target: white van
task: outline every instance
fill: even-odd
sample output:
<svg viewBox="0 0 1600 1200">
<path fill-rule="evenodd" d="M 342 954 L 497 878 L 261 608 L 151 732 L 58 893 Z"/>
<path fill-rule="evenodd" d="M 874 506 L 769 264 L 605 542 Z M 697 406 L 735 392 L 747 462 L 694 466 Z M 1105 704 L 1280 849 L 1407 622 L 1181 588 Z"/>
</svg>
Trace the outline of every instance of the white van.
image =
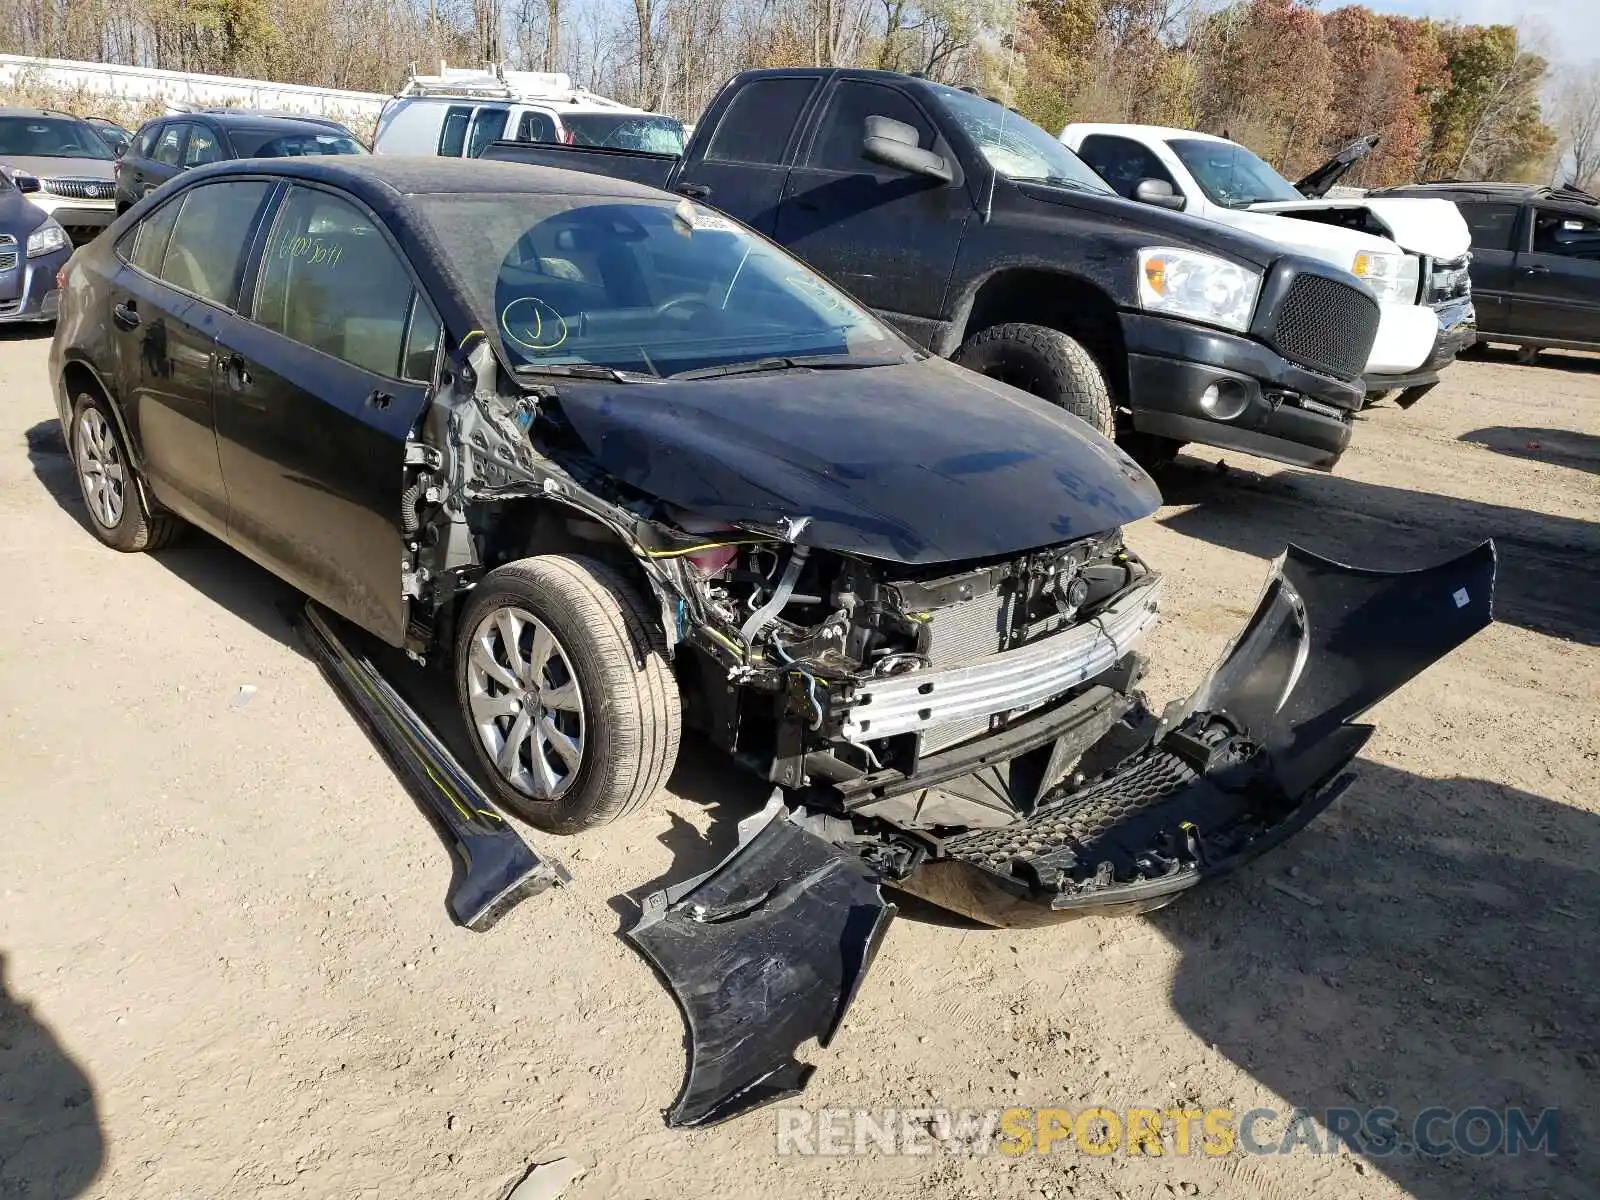
<svg viewBox="0 0 1600 1200">
<path fill-rule="evenodd" d="M 681 154 L 685 141 L 683 125 L 674 118 L 635 108 L 574 86 L 566 73 L 455 69 L 442 66 L 438 76 L 414 76 L 380 112 L 373 149 L 375 153 L 474 157 L 495 140 L 555 143 Z"/>
</svg>

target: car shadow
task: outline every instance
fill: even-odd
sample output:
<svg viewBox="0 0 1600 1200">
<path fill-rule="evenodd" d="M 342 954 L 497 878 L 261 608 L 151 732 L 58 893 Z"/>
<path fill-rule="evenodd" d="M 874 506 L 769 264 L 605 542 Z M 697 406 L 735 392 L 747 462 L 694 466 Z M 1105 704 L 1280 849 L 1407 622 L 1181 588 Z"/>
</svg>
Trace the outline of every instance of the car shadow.
<svg viewBox="0 0 1600 1200">
<path fill-rule="evenodd" d="M 1183 510 L 1157 519 L 1166 528 L 1260 558 L 1275 558 L 1289 541 L 1321 555 L 1358 566 L 1386 570 L 1416 569 L 1444 561 L 1492 537 L 1499 553 L 1494 615 L 1497 620 L 1589 645 L 1600 644 L 1600 608 L 1593 600 L 1600 592 L 1600 523 L 1349 479 L 1337 475 L 1289 471 L 1266 475 L 1231 466 L 1223 471 L 1184 454 L 1156 475 L 1167 505 L 1185 506 Z"/>
<path fill-rule="evenodd" d="M 93 1087 L 89 1078 L 53 1034 L 7 986 L 4 955 L 0 953 L 0 1196 L 37 1197 L 41 1200 L 65 1200 L 86 1193 L 101 1170 L 106 1148 Z"/>
<path fill-rule="evenodd" d="M 1600 1187 L 1600 1151 L 1589 1106 L 1600 1072 L 1600 816 L 1477 777 L 1432 779 L 1362 760 L 1356 785 L 1306 831 L 1256 863 L 1147 918 L 1182 952 L 1172 985 L 1172 1006 L 1195 1034 L 1293 1107 L 1306 1110 L 1393 1108 L 1402 1152 L 1363 1158 L 1418 1200 L 1455 1200 L 1467 1196 L 1589 1197 Z M 1544 1109 L 1558 1108 L 1555 1153 L 1422 1156 L 1411 1136 L 1417 1116 L 1432 1106 L 1453 1110 L 1523 1108 L 1533 1123 Z M 1279 1146 L 1282 1123 L 1264 1126 L 1254 1140 Z M 1448 1119 L 1424 1130 L 1436 1142 L 1452 1128 Z"/>
<path fill-rule="evenodd" d="M 1514 427 L 1489 427 L 1464 433 L 1456 440 L 1482 446 L 1501 454 L 1592 473 L 1600 474 L 1600 437 L 1575 431 L 1546 428 Z"/>
</svg>

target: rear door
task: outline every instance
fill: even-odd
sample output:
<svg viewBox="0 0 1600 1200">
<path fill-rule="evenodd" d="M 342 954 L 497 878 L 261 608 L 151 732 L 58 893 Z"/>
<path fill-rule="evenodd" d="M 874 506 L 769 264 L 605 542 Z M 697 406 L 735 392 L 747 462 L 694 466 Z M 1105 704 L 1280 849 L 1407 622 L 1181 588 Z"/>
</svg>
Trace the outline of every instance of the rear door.
<svg viewBox="0 0 1600 1200">
<path fill-rule="evenodd" d="M 1561 205 L 1533 204 L 1530 209 L 1531 225 L 1530 250 L 1516 254 L 1516 276 L 1511 332 L 1527 337 L 1565 342 L 1600 343 L 1600 219 L 1595 209 Z"/>
<path fill-rule="evenodd" d="M 936 126 L 910 95 L 898 88 L 871 80 L 836 79 L 828 90 L 814 134 L 788 175 L 775 240 L 871 307 L 884 313 L 936 319 L 942 311 L 944 284 L 950 274 L 965 223 L 974 213 L 961 178 L 946 183 L 873 162 L 861 153 L 866 118 L 882 115 L 918 130 L 920 148 L 937 152 L 953 163 L 956 155 L 938 137 Z"/>
<path fill-rule="evenodd" d="M 141 197 L 178 175 L 183 169 L 183 160 L 191 127 L 188 122 L 172 122 L 165 126 L 152 151 L 150 159 L 143 164 L 144 184 Z"/>
<path fill-rule="evenodd" d="M 1457 206 L 1469 228 L 1472 246 L 1470 269 L 1473 297 L 1479 328 L 1484 334 L 1510 331 L 1515 274 L 1514 269 L 1522 206 L 1515 202 L 1476 200 L 1458 200 Z M 1520 235 L 1524 242 L 1527 236 L 1524 230 Z"/>
<path fill-rule="evenodd" d="M 116 342 L 116 385 L 138 445 L 146 478 L 160 499 L 212 532 L 224 535 L 228 505 L 218 459 L 213 401 L 215 382 L 214 341 L 218 324 L 235 306 L 245 252 L 271 185 L 261 181 L 231 180 L 199 185 L 164 203 L 142 222 L 110 294 L 110 310 L 105 315 Z"/>
<path fill-rule="evenodd" d="M 765 235 L 773 237 L 796 138 L 823 79 L 820 73 L 799 73 L 756 78 L 742 84 L 723 109 L 699 159 L 683 163 L 676 190 L 712 205 Z"/>
<path fill-rule="evenodd" d="M 405 441 L 428 401 L 440 343 L 440 325 L 403 258 L 377 219 L 344 193 L 296 183 L 285 192 L 261 244 L 247 313 L 227 322 L 217 333 L 221 373 L 217 411 L 220 457 L 230 499 L 229 539 L 311 596 L 395 645 L 403 640 L 407 611 L 399 574 L 406 547 L 399 520 Z"/>
</svg>

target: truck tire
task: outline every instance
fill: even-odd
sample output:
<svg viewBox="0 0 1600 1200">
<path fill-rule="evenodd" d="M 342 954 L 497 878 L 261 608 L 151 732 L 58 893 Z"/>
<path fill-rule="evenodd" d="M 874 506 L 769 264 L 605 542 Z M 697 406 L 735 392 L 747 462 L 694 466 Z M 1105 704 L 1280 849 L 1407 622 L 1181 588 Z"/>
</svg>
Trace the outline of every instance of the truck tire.
<svg viewBox="0 0 1600 1200">
<path fill-rule="evenodd" d="M 488 573 L 475 588 L 461 620 L 454 654 L 459 705 L 476 755 L 493 784 L 496 801 L 540 829 L 569 834 L 613 821 L 642 806 L 664 786 L 676 759 L 680 737 L 680 695 L 654 618 L 632 582 L 612 567 L 589 558 L 547 555 L 510 562 Z"/>
<path fill-rule="evenodd" d="M 1008 323 L 985 329 L 962 344 L 952 361 L 986 376 L 1005 382 L 1060 406 L 1108 438 L 1115 435 L 1115 417 L 1107 382 L 1097 362 L 1079 342 L 1058 330 L 1025 323 Z"/>
</svg>

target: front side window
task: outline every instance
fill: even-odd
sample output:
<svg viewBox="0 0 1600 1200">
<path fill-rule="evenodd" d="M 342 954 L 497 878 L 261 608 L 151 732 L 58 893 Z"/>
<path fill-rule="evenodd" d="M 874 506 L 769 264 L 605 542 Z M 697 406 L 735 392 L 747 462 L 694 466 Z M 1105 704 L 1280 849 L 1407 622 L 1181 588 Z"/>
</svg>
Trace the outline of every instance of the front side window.
<svg viewBox="0 0 1600 1200">
<path fill-rule="evenodd" d="M 197 124 L 190 126 L 190 133 L 182 164 L 186 167 L 194 167 L 219 161 L 224 157 L 214 131 L 205 125 Z"/>
<path fill-rule="evenodd" d="M 929 91 L 968 136 L 992 168 L 1013 181 L 1045 183 L 1105 194 L 1112 192 L 1105 182 L 1059 141 L 1022 116 L 980 96 L 942 85 L 926 85 Z"/>
<path fill-rule="evenodd" d="M 172 166 L 180 166 L 188 125 L 181 123 L 174 123 L 165 127 L 151 155 L 153 161 Z"/>
<path fill-rule="evenodd" d="M 897 89 L 863 81 L 846 81 L 837 86 L 828 100 L 825 114 L 807 160 L 809 167 L 842 172 L 886 174 L 897 176 L 903 173 L 866 159 L 862 152 L 866 118 L 873 115 L 888 117 L 917 130 L 919 147 L 927 151 L 933 148 L 935 136 L 931 125 L 912 101 Z"/>
<path fill-rule="evenodd" d="M 622 114 L 563 114 L 563 120 L 571 144 L 675 155 L 682 155 L 685 141 L 682 124 L 669 116 Z"/>
<path fill-rule="evenodd" d="M 16 157 L 38 157 L 113 160 L 115 156 L 104 140 L 87 122 L 67 117 L 2 116 L 0 120 L 0 160 Z"/>
<path fill-rule="evenodd" d="M 326 191 L 294 186 L 282 204 L 262 256 L 254 315 L 255 321 L 298 342 L 373 373 L 391 377 L 399 375 L 414 287 L 406 268 L 376 225 L 357 206 Z"/>
<path fill-rule="evenodd" d="M 271 186 L 263 181 L 229 181 L 196 186 L 184 194 L 180 205 L 170 203 L 163 208 L 178 208 L 177 217 L 162 263 L 160 277 L 173 286 L 225 307 L 233 307 L 254 218 Z"/>
<path fill-rule="evenodd" d="M 418 197 L 417 207 L 434 231 L 486 329 L 494 329 L 512 364 L 532 370 L 585 364 L 665 376 L 776 357 L 827 357 L 847 366 L 850 359 L 899 360 L 911 352 L 905 343 L 810 269 L 711 209 L 685 202 L 634 201 L 615 203 L 568 195 L 440 195 Z"/>
<path fill-rule="evenodd" d="M 704 157 L 708 161 L 724 161 L 757 164 L 777 164 L 783 162 L 789 136 L 819 80 L 815 77 L 781 77 L 756 80 L 746 84 L 733 98 L 720 119 Z"/>
<path fill-rule="evenodd" d="M 1458 202 L 1457 206 L 1468 226 L 1473 247 L 1479 249 L 1508 251 L 1512 249 L 1512 242 L 1520 206 L 1514 204 L 1492 203 Z"/>
<path fill-rule="evenodd" d="M 1546 209 L 1535 209 L 1533 237 L 1533 252 L 1594 261 L 1600 258 L 1600 220 L 1570 211 Z"/>
<path fill-rule="evenodd" d="M 1166 182 L 1176 188 L 1175 181 L 1154 153 L 1145 146 L 1131 139 L 1107 135 L 1092 135 L 1085 138 L 1079 151 L 1080 157 L 1102 177 L 1121 196 L 1132 199 L 1140 182 L 1148 178 Z"/>
<path fill-rule="evenodd" d="M 1264 161 L 1241 145 L 1225 141 L 1193 138 L 1169 140 L 1168 144 L 1195 179 L 1200 188 L 1213 203 L 1230 208 L 1243 208 L 1256 203 L 1304 200 L 1294 186 Z"/>
<path fill-rule="evenodd" d="M 438 154 L 443 157 L 461 157 L 465 146 L 468 127 L 471 120 L 473 109 L 469 106 L 452 106 L 447 109 L 442 123 Z"/>
</svg>

